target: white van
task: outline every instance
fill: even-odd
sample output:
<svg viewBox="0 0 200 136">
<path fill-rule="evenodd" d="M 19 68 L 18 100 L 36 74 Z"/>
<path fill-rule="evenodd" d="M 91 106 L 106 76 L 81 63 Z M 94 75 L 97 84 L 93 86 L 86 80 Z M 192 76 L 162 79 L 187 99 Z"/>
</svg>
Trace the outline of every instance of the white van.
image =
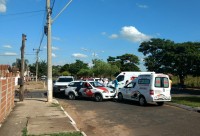
<svg viewBox="0 0 200 136">
<path fill-rule="evenodd" d="M 140 75 L 143 74 L 147 74 L 156 73 L 154 72 L 138 72 L 128 71 L 124 71 L 126 72 L 121 72 L 116 78 L 118 82 L 119 85 L 118 86 L 119 89 L 124 87 L 125 86 L 127 81 L 130 82 Z M 114 83 L 112 80 L 108 85 L 108 86 L 113 87 L 114 87 Z"/>
<path fill-rule="evenodd" d="M 118 95 L 118 100 L 120 101 L 124 99 L 138 101 L 141 106 L 143 106 L 150 102 L 156 102 L 159 106 L 163 105 L 165 101 L 171 101 L 171 96 L 170 91 L 171 89 L 168 75 L 152 73 L 153 74 L 144 74 L 140 75 L 135 79 L 133 80 L 123 88 L 119 90 Z"/>
</svg>

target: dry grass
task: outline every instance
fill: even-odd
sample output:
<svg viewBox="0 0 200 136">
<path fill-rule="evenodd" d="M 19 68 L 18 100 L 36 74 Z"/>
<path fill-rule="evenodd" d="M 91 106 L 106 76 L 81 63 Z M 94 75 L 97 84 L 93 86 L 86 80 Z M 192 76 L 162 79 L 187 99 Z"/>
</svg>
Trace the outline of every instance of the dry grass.
<svg viewBox="0 0 200 136">
<path fill-rule="evenodd" d="M 47 89 L 47 85 L 46 82 L 40 81 L 35 82 L 37 81 L 28 81 L 30 82 L 26 82 L 24 88 L 26 89 L 24 90 L 30 91 L 34 91 L 35 90 L 39 91 L 39 90 L 43 91 Z M 16 87 L 19 88 L 19 87 L 20 86 Z"/>
</svg>

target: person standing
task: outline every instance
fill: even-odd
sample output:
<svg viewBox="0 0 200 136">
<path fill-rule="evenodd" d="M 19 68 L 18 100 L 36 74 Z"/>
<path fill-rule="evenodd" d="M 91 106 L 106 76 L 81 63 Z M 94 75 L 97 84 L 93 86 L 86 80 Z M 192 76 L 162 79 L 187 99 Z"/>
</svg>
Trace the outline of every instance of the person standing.
<svg viewBox="0 0 200 136">
<path fill-rule="evenodd" d="M 118 94 L 118 86 L 119 84 L 117 79 L 115 79 L 114 82 L 114 86 L 115 94 L 115 98 L 117 98 Z"/>
</svg>

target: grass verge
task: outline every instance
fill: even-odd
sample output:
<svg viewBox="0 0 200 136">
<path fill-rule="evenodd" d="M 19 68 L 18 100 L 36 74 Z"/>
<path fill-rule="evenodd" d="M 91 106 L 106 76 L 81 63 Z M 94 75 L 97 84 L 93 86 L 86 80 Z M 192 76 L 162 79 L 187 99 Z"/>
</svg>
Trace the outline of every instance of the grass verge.
<svg viewBox="0 0 200 136">
<path fill-rule="evenodd" d="M 58 103 L 51 103 L 50 107 L 59 107 L 61 105 Z"/>
<path fill-rule="evenodd" d="M 22 131 L 22 136 L 27 136 L 27 128 L 24 128 Z"/>
<path fill-rule="evenodd" d="M 184 105 L 194 107 L 200 107 L 200 97 L 173 97 L 171 102 Z"/>
</svg>

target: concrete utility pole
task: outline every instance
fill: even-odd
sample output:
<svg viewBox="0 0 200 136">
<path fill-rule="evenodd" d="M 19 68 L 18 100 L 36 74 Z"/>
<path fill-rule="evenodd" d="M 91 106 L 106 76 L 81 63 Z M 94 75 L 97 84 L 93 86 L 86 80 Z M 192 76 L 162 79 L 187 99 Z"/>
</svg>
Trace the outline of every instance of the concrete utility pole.
<svg viewBox="0 0 200 136">
<path fill-rule="evenodd" d="M 55 21 L 55 20 L 69 5 L 72 1 L 73 0 L 70 0 L 67 4 L 55 18 L 55 19 L 52 20 L 51 17 L 52 10 L 50 6 L 50 0 L 46 0 L 46 4 L 47 16 L 47 23 L 45 27 L 45 34 L 47 34 L 47 68 L 48 66 L 47 71 L 47 90 L 48 88 L 47 97 L 47 101 L 51 103 L 53 98 L 53 94 L 52 77 L 52 54 L 51 37 L 51 26 L 53 21 Z"/>
<path fill-rule="evenodd" d="M 53 93 L 52 78 L 52 54 L 51 39 L 51 22 L 52 24 L 51 16 L 52 10 L 51 12 L 50 4 L 50 0 L 46 0 L 46 4 L 47 16 L 47 25 L 46 23 L 47 27 L 47 68 L 48 66 L 47 71 L 47 79 L 48 77 L 47 86 L 48 91 L 47 94 L 47 101 L 51 103 L 53 98 Z"/>
<path fill-rule="evenodd" d="M 38 49 L 34 49 L 32 50 L 36 50 L 36 81 L 37 83 L 38 75 L 38 55 L 40 50 Z"/>
<path fill-rule="evenodd" d="M 25 47 L 26 35 L 24 34 L 22 34 L 22 39 L 21 54 L 21 64 L 20 77 L 21 81 L 20 85 L 19 100 L 22 101 L 24 100 L 24 66 L 25 68 L 24 59 L 24 51 Z"/>
</svg>

